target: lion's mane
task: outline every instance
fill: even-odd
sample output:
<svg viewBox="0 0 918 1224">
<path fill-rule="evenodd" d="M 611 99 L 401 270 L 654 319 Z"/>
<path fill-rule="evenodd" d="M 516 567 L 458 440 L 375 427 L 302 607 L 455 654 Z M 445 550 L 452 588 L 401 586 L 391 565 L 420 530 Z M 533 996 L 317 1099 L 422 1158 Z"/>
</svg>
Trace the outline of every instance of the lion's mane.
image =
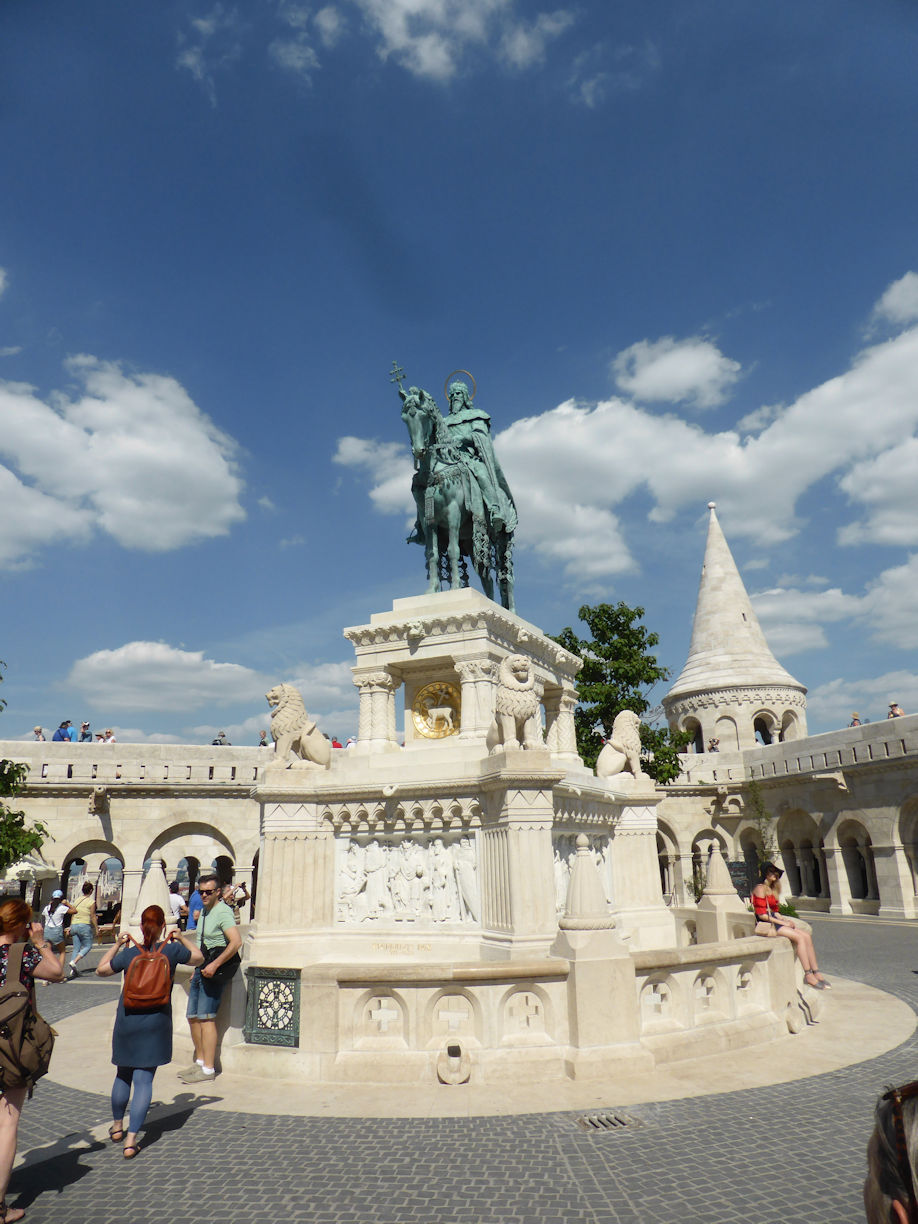
<svg viewBox="0 0 918 1224">
<path fill-rule="evenodd" d="M 633 710 L 622 710 L 616 717 L 613 723 L 612 733 L 610 740 L 614 747 L 625 753 L 630 758 L 634 757 L 639 760 L 641 751 L 640 731 L 641 719 Z"/>
<path fill-rule="evenodd" d="M 286 683 L 281 683 L 270 690 L 265 696 L 272 707 L 271 724 L 271 732 L 274 739 L 287 732 L 296 731 L 309 722 L 301 695 L 293 685 Z"/>
<path fill-rule="evenodd" d="M 501 662 L 498 673 L 498 685 L 495 701 L 495 706 L 498 713 L 510 715 L 517 719 L 526 719 L 538 713 L 540 702 L 534 686 L 534 675 L 528 659 L 521 655 L 510 655 Z M 517 667 L 526 669 L 526 681 L 521 680 L 516 672 Z"/>
</svg>

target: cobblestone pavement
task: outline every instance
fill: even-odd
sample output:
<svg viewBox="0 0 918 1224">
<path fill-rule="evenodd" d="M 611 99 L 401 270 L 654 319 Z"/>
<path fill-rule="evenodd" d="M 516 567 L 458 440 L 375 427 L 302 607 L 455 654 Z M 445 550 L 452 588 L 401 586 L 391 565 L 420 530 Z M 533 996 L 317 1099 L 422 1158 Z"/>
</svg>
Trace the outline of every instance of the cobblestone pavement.
<svg viewBox="0 0 918 1224">
<path fill-rule="evenodd" d="M 731 1224 L 762 1218 L 782 1224 L 856 1224 L 864 1219 L 860 1197 L 873 1105 L 882 1085 L 918 1076 L 918 1039 L 868 1062 L 793 1084 L 627 1108 L 636 1125 L 597 1134 L 584 1133 L 572 1113 L 477 1119 L 394 1120 L 272 1117 L 208 1111 L 192 1093 L 176 1108 L 151 1110 L 141 1155 L 125 1163 L 118 1148 L 92 1140 L 88 1130 L 110 1121 L 106 1098 L 43 1081 L 23 1112 L 19 1149 L 27 1162 L 12 1175 L 9 1200 L 27 1208 L 29 1224 L 161 1223 L 164 1218 L 226 1224 L 291 1224 L 528 1224 L 532 1222 Z M 918 926 L 824 919 L 813 922 L 823 971 L 866 981 L 901 997 L 918 1011 Z M 118 988 L 97 979 L 50 988 L 41 995 L 42 1010 L 51 1020 L 111 998 Z M 767 1051 L 752 1049 L 749 1059 L 767 1058 Z"/>
</svg>

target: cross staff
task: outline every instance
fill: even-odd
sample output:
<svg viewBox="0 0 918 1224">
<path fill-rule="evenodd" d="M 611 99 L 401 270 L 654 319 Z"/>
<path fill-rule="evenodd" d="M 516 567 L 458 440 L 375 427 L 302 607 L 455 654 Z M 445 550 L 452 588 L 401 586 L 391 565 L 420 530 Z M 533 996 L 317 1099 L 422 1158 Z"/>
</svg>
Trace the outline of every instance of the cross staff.
<svg viewBox="0 0 918 1224">
<path fill-rule="evenodd" d="M 393 361 L 390 373 L 390 383 L 397 384 L 400 392 L 402 391 L 401 384 L 406 377 L 405 372 L 396 361 Z"/>
</svg>

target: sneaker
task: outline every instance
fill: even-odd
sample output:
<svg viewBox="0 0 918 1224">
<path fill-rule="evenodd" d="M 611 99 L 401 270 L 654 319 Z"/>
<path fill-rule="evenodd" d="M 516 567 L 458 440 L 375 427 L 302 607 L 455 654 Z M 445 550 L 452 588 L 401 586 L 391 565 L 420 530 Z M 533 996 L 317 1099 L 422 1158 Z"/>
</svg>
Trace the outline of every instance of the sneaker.
<svg viewBox="0 0 918 1224">
<path fill-rule="evenodd" d="M 215 1078 L 215 1073 L 207 1074 L 202 1067 L 196 1065 L 193 1072 L 181 1077 L 184 1083 L 188 1084 L 206 1081 L 212 1082 Z"/>
<path fill-rule="evenodd" d="M 201 1066 L 196 1062 L 193 1063 L 177 1072 L 177 1078 L 184 1080 L 189 1076 L 198 1071 L 201 1070 Z"/>
<path fill-rule="evenodd" d="M 69 980 L 73 980 L 79 977 L 81 975 L 72 963 L 69 967 Z"/>
</svg>

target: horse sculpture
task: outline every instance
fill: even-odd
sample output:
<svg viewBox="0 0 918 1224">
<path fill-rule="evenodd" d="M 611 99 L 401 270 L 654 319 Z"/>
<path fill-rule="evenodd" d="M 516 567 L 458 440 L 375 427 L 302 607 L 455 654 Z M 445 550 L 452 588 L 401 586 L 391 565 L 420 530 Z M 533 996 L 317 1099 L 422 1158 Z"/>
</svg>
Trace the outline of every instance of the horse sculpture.
<svg viewBox="0 0 918 1224">
<path fill-rule="evenodd" d="M 409 541 L 424 544 L 429 593 L 437 592 L 442 581 L 448 581 L 451 590 L 468 585 L 468 574 L 464 559 L 469 557 L 487 597 L 494 599 L 494 575 L 497 579 L 502 605 L 513 612 L 512 532 L 491 530 L 481 505 L 481 497 L 474 496 L 472 483 L 475 479 L 459 448 L 453 443 L 446 422 L 432 397 L 425 391 L 412 387 L 406 392 L 398 387 L 403 402 L 402 415 L 409 432 L 415 467 L 412 489 L 417 508 L 417 526 Z"/>
</svg>

